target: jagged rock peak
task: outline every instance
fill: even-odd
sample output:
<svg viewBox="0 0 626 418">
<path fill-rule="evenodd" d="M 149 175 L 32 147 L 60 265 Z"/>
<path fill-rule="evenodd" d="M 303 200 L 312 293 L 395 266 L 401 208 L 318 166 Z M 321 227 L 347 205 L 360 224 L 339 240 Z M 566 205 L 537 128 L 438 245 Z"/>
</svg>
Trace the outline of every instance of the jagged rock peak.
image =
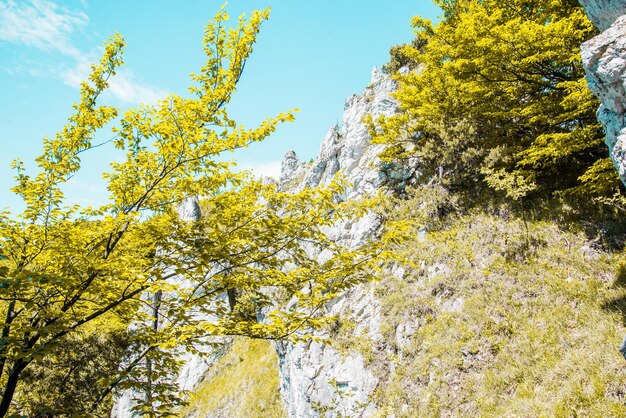
<svg viewBox="0 0 626 418">
<path fill-rule="evenodd" d="M 370 84 L 375 84 L 381 81 L 382 80 L 384 75 L 382 73 L 377 66 L 374 66 L 374 67 L 371 74 L 371 79 Z"/>
<path fill-rule="evenodd" d="M 337 154 L 338 150 L 337 147 L 340 146 L 341 137 L 340 128 L 338 124 L 333 124 L 328 131 L 321 145 L 320 149 L 320 153 L 318 158 L 329 158 Z"/>
<path fill-rule="evenodd" d="M 370 84 L 358 95 L 351 95 L 345 102 L 342 123 L 331 126 L 322 143 L 318 157 L 310 163 L 299 163 L 293 153 L 288 153 L 283 162 L 280 188 L 288 191 L 328 184 L 339 171 L 350 185 L 340 198 L 347 201 L 376 192 L 380 187 L 390 184 L 408 184 L 416 170 L 416 165 L 407 164 L 401 167 L 390 167 L 379 159 L 379 155 L 385 146 L 381 144 L 372 144 L 369 128 L 362 120 L 368 113 L 375 119 L 382 115 L 389 116 L 398 111 L 397 102 L 391 97 L 397 86 L 392 78 L 374 68 Z M 277 344 L 280 366 L 281 392 L 289 417 L 320 417 L 315 405 L 331 406 L 351 417 L 358 410 L 361 416 L 371 416 L 375 409 L 373 405 L 366 406 L 370 395 L 379 382 L 368 366 L 360 353 L 351 353 L 347 357 L 333 348 L 315 342 L 310 344 Z M 357 325 L 354 331 L 380 338 L 380 307 L 375 298 L 373 288 L 365 286 L 353 290 L 339 298 L 327 307 L 329 314 L 352 315 Z M 381 220 L 376 213 L 370 213 L 356 220 L 347 219 L 328 229 L 329 236 L 354 248 L 376 237 L 380 228 Z M 349 390 L 350 396 L 341 396 L 341 390 Z M 334 411 L 329 416 L 337 416 Z"/>
<path fill-rule="evenodd" d="M 354 94 L 347 98 L 344 104 L 344 111 L 341 124 L 334 124 L 327 133 L 322 143 L 318 157 L 307 165 L 294 160 L 295 155 L 288 154 L 284 159 L 281 174 L 281 187 L 288 185 L 290 189 L 299 189 L 303 187 L 313 187 L 330 182 L 338 171 L 342 171 L 347 180 L 354 185 L 349 194 L 371 191 L 383 185 L 379 170 L 380 161 L 376 158 L 384 146 L 371 144 L 371 139 L 368 128 L 363 122 L 363 118 L 369 113 L 374 119 L 381 115 L 391 115 L 398 111 L 397 104 L 390 94 L 396 90 L 396 82 L 376 67 L 372 71 L 371 83 L 359 94 Z"/>
<path fill-rule="evenodd" d="M 188 196 L 180 203 L 177 210 L 179 216 L 182 220 L 189 221 L 199 220 L 202 215 L 200 204 L 197 196 Z"/>
<path fill-rule="evenodd" d="M 626 14 L 626 1 L 622 0 L 580 0 L 581 5 L 584 7 L 591 21 L 602 31 L 606 30 L 621 16 Z"/>
<path fill-rule="evenodd" d="M 292 177 L 302 164 L 299 160 L 295 151 L 291 150 L 286 153 L 281 163 L 281 169 L 280 182 L 281 184 L 287 181 Z"/>
</svg>

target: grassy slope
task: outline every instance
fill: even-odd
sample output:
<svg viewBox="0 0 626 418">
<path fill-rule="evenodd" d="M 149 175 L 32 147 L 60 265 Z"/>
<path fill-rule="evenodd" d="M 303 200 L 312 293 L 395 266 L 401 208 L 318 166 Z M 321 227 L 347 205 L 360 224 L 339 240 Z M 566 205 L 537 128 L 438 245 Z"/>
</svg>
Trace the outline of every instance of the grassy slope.
<svg viewBox="0 0 626 418">
<path fill-rule="evenodd" d="M 398 248 L 412 263 L 402 280 L 390 277 L 378 284 L 378 293 L 383 305 L 383 345 L 366 353 L 381 380 L 373 400 L 381 407 L 381 416 L 512 416 L 527 417 L 560 416 L 625 416 L 626 364 L 617 349 L 624 331 L 621 309 L 626 306 L 626 292 L 620 284 L 626 276 L 620 267 L 620 254 L 602 250 L 580 232 L 565 231 L 551 223 L 530 221 L 527 226 L 520 220 L 479 213 L 449 217 L 421 242 L 416 239 Z M 408 201 L 401 216 L 407 216 L 407 207 L 419 207 L 419 201 Z"/>
<path fill-rule="evenodd" d="M 394 249 L 410 260 L 403 278 L 390 276 L 375 285 L 382 308 L 382 338 L 373 342 L 367 335 L 353 336 L 354 324 L 349 317 L 342 317 L 335 344 L 342 351 L 359 350 L 381 382 L 370 400 L 377 405 L 381 417 L 493 416 L 530 417 L 559 416 L 626 416 L 626 364 L 617 349 L 623 333 L 626 308 L 626 266 L 622 252 L 604 248 L 601 238 L 591 239 L 573 225 L 567 230 L 550 222 L 530 221 L 526 224 L 510 213 L 498 216 L 478 211 L 438 219 L 429 208 L 442 204 L 435 196 L 422 194 L 389 210 L 392 220 L 408 219 L 416 223 L 412 238 Z M 279 387 L 275 352 L 267 342 L 241 339 L 237 341 L 192 398 L 185 415 L 192 417 L 284 417 L 278 391 Z M 418 224 L 427 224 L 430 230 L 424 239 L 419 239 Z"/>
<path fill-rule="evenodd" d="M 267 341 L 237 338 L 226 354 L 216 363 L 197 390 L 189 397 L 190 404 L 180 412 L 181 416 L 190 417 L 226 417 L 230 418 L 257 417 L 279 418 L 285 416 L 279 391 L 279 383 L 277 361 L 277 356 L 274 347 Z"/>
</svg>

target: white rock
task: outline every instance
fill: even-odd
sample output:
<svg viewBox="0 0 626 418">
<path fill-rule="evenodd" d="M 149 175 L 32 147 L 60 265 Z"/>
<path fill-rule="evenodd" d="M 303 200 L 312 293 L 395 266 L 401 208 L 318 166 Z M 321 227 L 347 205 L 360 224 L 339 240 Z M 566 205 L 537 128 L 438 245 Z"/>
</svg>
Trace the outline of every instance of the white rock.
<svg viewBox="0 0 626 418">
<path fill-rule="evenodd" d="M 222 352 L 211 347 L 207 347 L 204 351 L 211 354 L 208 356 L 201 356 L 180 350 L 177 357 L 184 363 L 175 379 L 180 391 L 190 391 L 197 387 L 212 364 L 216 362 L 221 356 Z M 125 390 L 118 394 L 114 401 L 114 405 L 111 414 L 111 418 L 133 418 L 141 415 L 131 411 L 137 404 L 137 400 L 145 395 L 129 390 Z M 184 199 L 177 209 L 179 217 L 183 220 L 188 221 L 199 220 L 202 216 L 200 204 L 197 196 L 191 196 Z M 185 280 L 181 277 L 175 276 L 168 279 L 168 282 L 185 286 Z M 215 338 L 210 342 L 226 344 L 231 340 L 223 338 L 219 339 Z M 202 319 L 207 319 L 206 315 L 201 315 Z M 215 320 L 217 318 L 207 318 Z"/>
<path fill-rule="evenodd" d="M 602 31 L 607 30 L 618 18 L 626 13 L 626 2 L 623 0 L 579 0 L 585 9 L 591 21 Z"/>
<path fill-rule="evenodd" d="M 181 219 L 187 221 L 199 220 L 202 215 L 200 206 L 199 201 L 197 196 L 190 196 L 185 198 L 178 208 L 178 214 Z"/>
<path fill-rule="evenodd" d="M 334 125 L 329 130 L 321 146 L 319 156 L 309 164 L 301 162 L 293 151 L 286 154 L 281 166 L 279 189 L 289 191 L 329 184 L 339 171 L 351 185 L 342 198 L 346 200 L 376 192 L 384 184 L 406 186 L 415 174 L 415 166 L 400 167 L 382 163 L 378 156 L 385 146 L 372 144 L 368 129 L 363 122 L 364 115 L 370 114 L 375 118 L 397 112 L 397 103 L 390 97 L 397 84 L 374 67 L 370 84 L 361 95 L 354 95 L 346 100 L 341 126 Z M 374 406 L 369 404 L 369 396 L 379 382 L 366 365 L 363 356 L 357 352 L 340 353 L 335 349 L 318 343 L 294 344 L 279 342 L 275 344 L 278 352 L 282 395 L 290 417 L 316 417 L 320 415 L 316 405 L 331 407 L 325 416 L 336 416 L 340 414 L 369 417 L 375 412 Z M 381 307 L 375 297 L 373 285 L 365 284 L 350 290 L 327 306 L 328 315 L 340 314 L 355 321 L 355 335 L 366 335 L 373 341 L 381 341 Z M 380 219 L 373 213 L 356 220 L 343 222 L 327 230 L 328 236 L 354 248 L 376 237 L 381 225 Z M 199 383 L 214 359 L 204 359 L 190 355 L 183 355 L 184 365 L 176 380 L 182 389 L 191 390 Z M 198 219 L 202 214 L 197 198 L 188 198 L 181 204 L 179 211 L 181 218 L 188 220 Z M 113 416 L 117 418 L 129 418 L 134 394 L 126 392 L 117 401 Z M 309 248 L 321 261 L 329 255 L 314 248 Z M 404 275 L 403 269 L 397 268 L 395 274 Z"/>
<path fill-rule="evenodd" d="M 298 159 L 296 153 L 293 151 L 289 151 L 285 156 L 281 164 L 281 170 L 280 183 L 283 183 L 294 176 L 302 164 Z"/>
<path fill-rule="evenodd" d="M 601 100 L 601 105 L 597 113 L 598 118 L 604 127 L 606 135 L 605 140 L 609 148 L 611 157 L 623 182 L 626 182 L 626 10 L 626 0 L 584 0 L 582 2 L 591 18 L 604 32 L 583 44 L 581 48 L 581 54 L 586 73 L 586 77 L 590 90 Z"/>
<path fill-rule="evenodd" d="M 368 129 L 362 120 L 369 113 L 374 119 L 381 115 L 391 115 L 398 111 L 397 104 L 390 95 L 397 87 L 392 79 L 374 68 L 370 85 L 359 95 L 352 95 L 345 102 L 341 127 L 336 125 L 330 128 L 321 146 L 319 155 L 309 166 L 294 162 L 295 154 L 288 153 L 282 163 L 281 188 L 289 190 L 299 190 L 303 188 L 329 184 L 338 172 L 351 184 L 343 198 L 347 200 L 375 192 L 389 181 L 408 182 L 414 173 L 413 168 L 400 168 L 383 164 L 378 157 L 384 146 L 372 144 Z M 357 416 L 368 416 L 374 413 L 374 406 L 359 407 L 359 403 L 367 404 L 370 395 L 377 383 L 377 379 L 367 367 L 361 354 L 357 352 L 341 353 L 334 349 L 317 343 L 295 345 L 284 343 L 277 343 L 279 358 L 282 395 L 290 417 L 317 417 L 320 413 L 314 408 L 317 404 L 331 408 L 326 416 L 335 416 L 339 413 Z M 329 315 L 338 314 L 355 322 L 354 335 L 367 335 L 373 342 L 381 339 L 381 307 L 375 297 L 373 285 L 365 284 L 351 290 L 327 306 Z M 346 221 L 327 231 L 329 236 L 347 245 L 354 247 L 375 238 L 380 228 L 381 222 L 377 216 L 371 214 L 354 221 Z M 322 253 L 317 256 L 324 260 L 326 256 Z M 397 269 L 396 274 L 405 273 Z M 317 372 L 311 377 L 313 368 Z"/>
<path fill-rule="evenodd" d="M 357 413 L 353 416 L 367 416 L 373 414 L 373 406 L 362 408 L 359 404 L 368 402 L 368 395 L 376 388 L 377 381 L 371 372 L 366 369 L 363 358 L 359 353 L 353 353 L 343 357 L 335 350 L 318 343 L 301 343 L 294 345 L 283 343 L 277 343 L 281 376 L 281 392 L 287 407 L 288 416 L 301 418 L 318 417 L 320 407 L 332 407 L 325 416 L 336 417 L 341 412 L 345 416 L 346 412 Z"/>
</svg>

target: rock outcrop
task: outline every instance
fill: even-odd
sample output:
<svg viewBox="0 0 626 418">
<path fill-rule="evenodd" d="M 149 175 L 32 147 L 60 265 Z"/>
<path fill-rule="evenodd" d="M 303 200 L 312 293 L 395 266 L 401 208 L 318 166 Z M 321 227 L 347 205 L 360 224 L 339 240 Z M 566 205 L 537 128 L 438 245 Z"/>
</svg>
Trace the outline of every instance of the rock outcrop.
<svg viewBox="0 0 626 418">
<path fill-rule="evenodd" d="M 176 383 L 181 391 L 190 391 L 195 389 L 211 366 L 220 358 L 223 352 L 218 344 L 225 346 L 229 345 L 229 339 L 224 338 L 211 341 L 215 344 L 209 351 L 210 355 L 206 356 L 202 356 L 185 351 L 178 353 L 179 360 L 182 362 L 182 366 L 178 374 L 175 378 Z M 138 412 L 133 412 L 133 408 L 137 405 L 137 399 L 144 395 L 131 390 L 124 390 L 116 397 L 111 415 L 112 418 L 130 418 L 140 416 Z M 199 220 L 202 215 L 200 204 L 197 196 L 189 196 L 177 207 L 178 215 L 183 221 L 190 221 Z M 183 279 L 175 276 L 169 279 L 173 283 L 180 283 Z M 154 302 L 155 295 L 145 296 L 149 298 L 150 302 Z"/>
<path fill-rule="evenodd" d="M 342 123 L 331 127 L 322 143 L 319 156 L 309 163 L 301 162 L 293 151 L 286 154 L 281 166 L 281 175 L 277 187 L 285 191 L 295 191 L 329 184 L 338 173 L 350 184 L 341 199 L 348 200 L 375 193 L 385 184 L 402 189 L 414 180 L 416 169 L 410 165 L 397 166 L 382 162 L 378 156 L 385 145 L 372 144 L 368 128 L 363 122 L 364 115 L 370 114 L 375 118 L 381 115 L 391 115 L 397 111 L 397 105 L 390 95 L 396 88 L 395 81 L 374 68 L 370 85 L 359 95 L 353 95 L 345 101 Z M 369 404 L 369 396 L 379 383 L 360 353 L 350 350 L 343 351 L 315 342 L 296 344 L 280 342 L 275 344 L 279 359 L 281 393 L 290 417 L 318 417 L 322 411 L 326 416 L 349 415 L 370 416 L 375 407 Z M 357 336 L 367 334 L 369 340 L 380 340 L 380 310 L 371 285 L 364 284 L 347 292 L 327 307 L 329 315 L 338 314 L 355 324 L 354 332 Z M 348 245 L 357 246 L 377 236 L 382 222 L 372 213 L 355 221 L 346 221 L 330 229 L 328 233 L 332 238 Z M 217 353 L 207 358 L 184 353 L 180 357 L 185 364 L 176 380 L 182 390 L 193 390 L 202 381 L 203 376 L 219 357 Z M 112 417 L 127 418 L 133 416 L 134 399 L 138 394 L 127 391 L 118 396 Z M 180 218 L 190 220 L 197 219 L 202 215 L 196 199 L 187 199 L 179 208 Z"/>
<path fill-rule="evenodd" d="M 396 88 L 395 81 L 374 68 L 370 85 L 359 95 L 354 94 L 345 101 L 342 125 L 332 125 L 322 143 L 319 155 L 315 160 L 309 163 L 301 162 L 293 151 L 287 153 L 282 163 L 279 187 L 285 190 L 294 190 L 328 184 L 339 170 L 352 185 L 346 194 L 347 199 L 373 192 L 393 179 L 399 187 L 404 187 L 413 179 L 415 172 L 414 164 L 406 164 L 401 167 L 392 167 L 380 161 L 378 156 L 385 146 L 371 143 L 368 128 L 363 122 L 363 117 L 368 114 L 375 118 L 381 115 L 391 115 L 397 111 L 397 104 L 390 95 Z"/>
<path fill-rule="evenodd" d="M 377 157 L 385 146 L 372 143 L 367 127 L 362 120 L 367 113 L 375 118 L 381 115 L 391 115 L 397 111 L 397 105 L 390 95 L 396 88 L 395 81 L 374 68 L 371 83 L 360 95 L 353 95 L 346 100 L 341 126 L 332 126 L 322 143 L 319 156 L 310 163 L 300 162 L 294 152 L 288 152 L 283 161 L 279 187 L 285 190 L 294 190 L 328 184 L 339 171 L 351 184 L 343 198 L 349 200 L 375 192 L 382 186 L 392 183 L 396 187 L 404 187 L 412 181 L 415 175 L 415 168 L 409 164 L 402 167 L 390 167 Z M 296 344 L 276 343 L 279 356 L 282 395 L 290 417 L 318 417 L 322 411 L 327 416 L 370 416 L 374 411 L 374 406 L 369 403 L 369 396 L 378 384 L 378 380 L 368 368 L 361 353 L 349 350 L 341 352 L 337 349 L 314 342 Z M 328 307 L 330 315 L 339 314 L 343 320 L 353 321 L 355 335 L 367 334 L 369 340 L 380 340 L 380 307 L 375 299 L 372 286 L 365 284 L 351 290 Z M 380 220 L 374 215 L 368 215 L 353 223 L 349 222 L 336 226 L 330 233 L 334 238 L 356 246 L 375 237 L 379 230 Z"/>
<path fill-rule="evenodd" d="M 626 14 L 626 2 L 623 0 L 581 0 L 580 2 L 590 19 L 601 31 L 605 31 L 621 16 Z"/>
<path fill-rule="evenodd" d="M 602 102 L 597 114 L 598 118 L 605 128 L 607 144 L 612 158 L 622 180 L 626 185 L 626 0 L 580 0 L 593 23 L 603 32 L 582 45 L 581 53 L 589 87 L 592 91 Z"/>
</svg>

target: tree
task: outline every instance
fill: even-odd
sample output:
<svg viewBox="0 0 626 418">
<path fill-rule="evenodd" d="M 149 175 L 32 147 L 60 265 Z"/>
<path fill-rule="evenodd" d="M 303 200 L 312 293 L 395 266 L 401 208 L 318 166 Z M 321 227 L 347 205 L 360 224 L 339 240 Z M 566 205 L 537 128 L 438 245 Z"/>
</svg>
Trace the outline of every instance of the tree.
<svg viewBox="0 0 626 418">
<path fill-rule="evenodd" d="M 381 252 L 378 243 L 349 249 L 326 236 L 323 230 L 346 216 L 358 216 L 360 210 L 335 203 L 344 186 L 339 180 L 327 187 L 288 195 L 232 170 L 232 164 L 219 160 L 219 155 L 267 138 L 279 123 L 293 120 L 293 111 L 267 119 L 255 129 L 246 129 L 228 116 L 227 106 L 241 76 L 262 22 L 269 16 L 269 10 L 251 12 L 249 19 L 240 18 L 237 28 L 226 28 L 228 13 L 222 8 L 205 28 L 203 45 L 208 62 L 191 77 L 190 97 L 171 95 L 152 106 L 144 105 L 126 112 L 119 120 L 113 144 L 125 153 L 125 159 L 111 163 L 111 171 L 105 174 L 111 202 L 98 208 L 65 206 L 62 185 L 79 171 L 81 153 L 93 150 L 93 133 L 117 118 L 117 109 L 96 104 L 122 60 L 124 40 L 117 34 L 106 43 L 104 55 L 81 88 L 81 97 L 63 130 L 51 139 L 45 139 L 43 153 L 36 161 L 40 171 L 32 177 L 19 160 L 14 163 L 17 183 L 12 190 L 24 200 L 25 210 L 16 217 L 5 211 L 0 216 L 0 299 L 3 312 L 0 345 L 0 382 L 3 386 L 0 413 L 67 414 L 63 401 L 55 405 L 19 395 L 21 382 L 30 374 L 54 382 L 50 364 L 76 363 L 81 353 L 61 354 L 74 341 L 88 342 L 96 326 L 117 330 L 129 327 L 126 356 L 120 368 L 96 365 L 99 379 L 85 378 L 99 393 L 86 393 L 83 413 L 99 414 L 114 388 L 132 389 L 143 395 L 136 409 L 149 416 L 171 415 L 174 407 L 184 401 L 173 380 L 182 351 L 201 354 L 213 335 L 244 335 L 257 338 L 297 340 L 311 338 L 307 330 L 326 324 L 322 306 L 344 289 L 371 277 Z M 189 196 L 201 196 L 202 217 L 194 222 L 178 217 L 176 207 Z M 256 315 L 262 308 L 265 320 L 257 321 Z M 17 391 L 20 404 L 13 403 Z"/>
<path fill-rule="evenodd" d="M 94 403 L 108 387 L 108 379 L 102 379 L 103 372 L 117 370 L 129 351 L 134 350 L 133 335 L 121 321 L 112 321 L 111 316 L 104 316 L 99 320 L 93 321 L 59 341 L 55 347 L 54 352 L 32 363 L 25 369 L 20 378 L 20 385 L 17 389 L 14 398 L 15 405 L 19 405 L 20 416 L 38 417 L 63 416 L 83 416 L 87 410 L 91 416 L 110 416 L 112 407 L 112 399 L 106 398 L 97 406 L 91 407 Z"/>
<path fill-rule="evenodd" d="M 400 86 L 396 95 L 402 110 L 398 115 L 376 121 L 377 141 L 392 144 L 387 158 L 402 158 L 405 152 L 418 153 L 427 174 L 442 173 L 445 180 L 455 189 L 474 189 L 485 183 L 515 199 L 528 195 L 610 196 L 619 190 L 619 180 L 610 170 L 602 130 L 595 117 L 597 102 L 587 87 L 579 52 L 580 44 L 596 32 L 578 2 L 567 0 L 540 1 L 536 0 L 441 0 L 436 3 L 443 9 L 443 20 L 436 25 L 419 17 L 413 18 L 416 38 L 413 44 L 393 49 L 391 69 L 407 61 L 420 70 L 396 76 Z"/>
</svg>

